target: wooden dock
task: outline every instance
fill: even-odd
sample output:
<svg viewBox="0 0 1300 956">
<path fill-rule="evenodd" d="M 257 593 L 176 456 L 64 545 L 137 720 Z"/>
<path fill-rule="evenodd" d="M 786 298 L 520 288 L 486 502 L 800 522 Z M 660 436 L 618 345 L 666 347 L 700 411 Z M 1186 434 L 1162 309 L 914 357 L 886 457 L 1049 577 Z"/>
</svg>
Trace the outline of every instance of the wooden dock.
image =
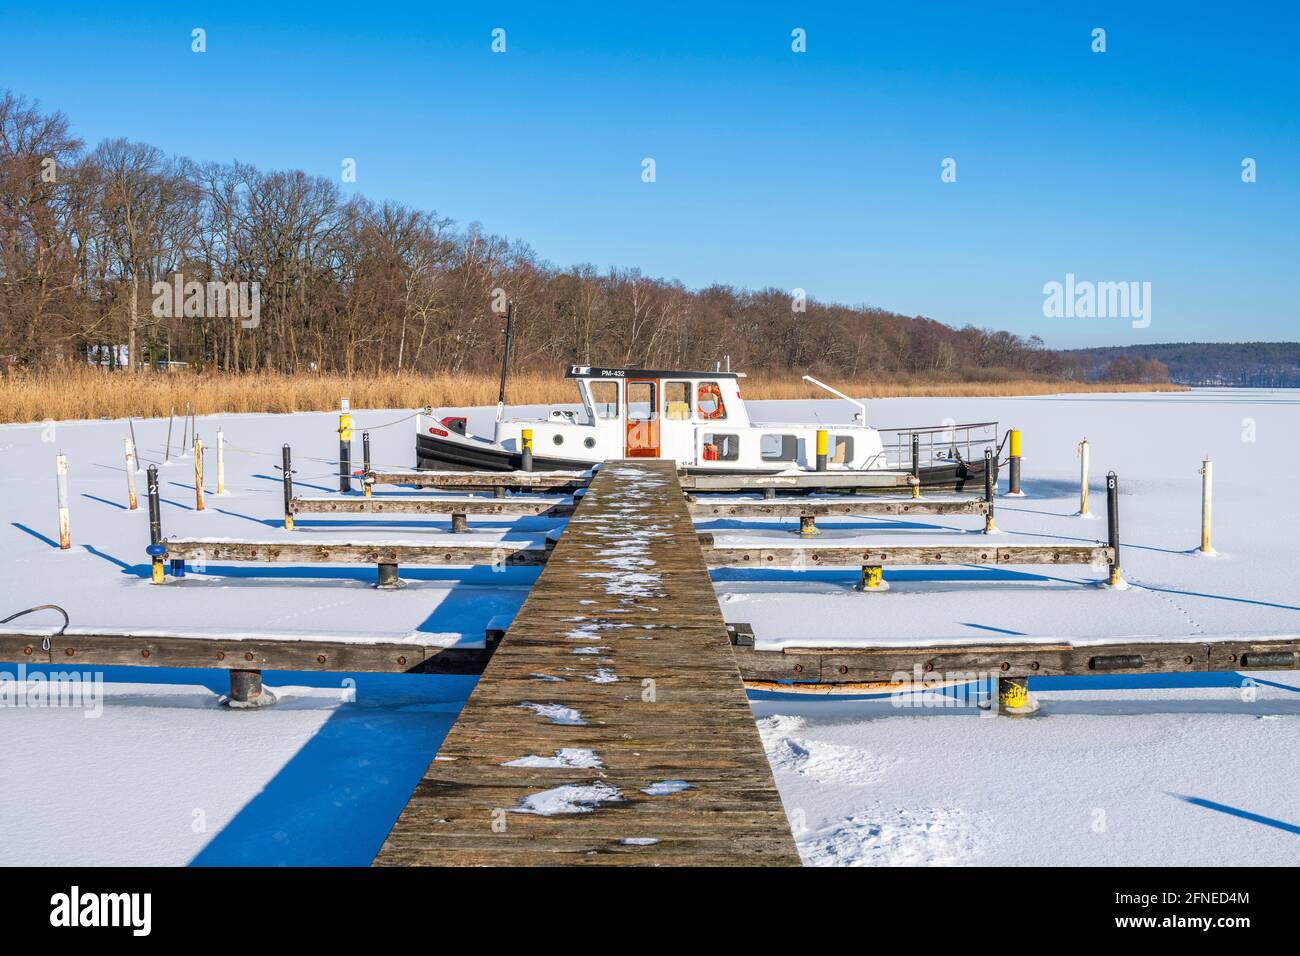
<svg viewBox="0 0 1300 956">
<path fill-rule="evenodd" d="M 419 496 L 412 495 L 389 497 L 296 497 L 290 500 L 288 509 L 291 514 L 423 514 L 431 515 L 530 516 L 565 517 L 572 513 L 574 504 L 571 498 L 514 497 L 503 499 L 482 497 Z"/>
<path fill-rule="evenodd" d="M 560 864 L 797 865 L 799 861 L 673 463 L 644 460 L 609 462 L 600 469 L 459 717 L 376 857 L 375 865 L 555 865 Z"/>
</svg>

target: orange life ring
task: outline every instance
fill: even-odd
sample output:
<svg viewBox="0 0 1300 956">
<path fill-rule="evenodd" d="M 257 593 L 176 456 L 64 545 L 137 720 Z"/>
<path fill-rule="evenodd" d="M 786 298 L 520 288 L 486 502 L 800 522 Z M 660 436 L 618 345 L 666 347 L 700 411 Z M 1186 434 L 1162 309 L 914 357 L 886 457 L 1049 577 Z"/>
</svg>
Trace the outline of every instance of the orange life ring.
<svg viewBox="0 0 1300 956">
<path fill-rule="evenodd" d="M 725 407 L 718 386 L 712 383 L 700 383 L 697 394 L 697 408 L 702 419 L 707 420 L 715 420 L 725 418 Z M 715 409 L 711 412 L 706 412 L 700 407 L 703 401 L 708 396 L 712 396 L 715 400 Z"/>
</svg>

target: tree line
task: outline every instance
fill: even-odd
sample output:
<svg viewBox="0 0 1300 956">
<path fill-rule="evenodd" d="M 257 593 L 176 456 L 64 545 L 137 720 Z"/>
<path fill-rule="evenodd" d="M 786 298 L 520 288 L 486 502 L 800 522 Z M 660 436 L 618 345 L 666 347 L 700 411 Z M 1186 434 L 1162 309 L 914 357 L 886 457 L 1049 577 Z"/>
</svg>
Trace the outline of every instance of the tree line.
<svg viewBox="0 0 1300 956">
<path fill-rule="evenodd" d="M 1162 376 L 1159 380 L 1195 386 L 1300 387 L 1300 342 L 1240 342 L 1236 343 L 1162 343 L 1065 351 L 1061 356 L 1068 367 L 1077 368 L 1081 377 L 1113 381 L 1147 381 L 1140 375 L 1147 369 L 1148 374 Z"/>
<path fill-rule="evenodd" d="M 1068 375 L 1070 365 L 1038 339 L 968 326 L 958 330 L 928 318 L 822 302 L 779 289 L 746 290 L 720 285 L 695 290 L 627 268 L 558 267 L 539 258 L 529 245 L 405 205 L 345 195 L 336 181 L 298 171 L 265 171 L 246 163 L 195 162 L 142 143 L 110 138 L 90 148 L 74 135 L 65 116 L 6 91 L 0 101 L 0 363 L 37 368 L 86 359 L 132 371 L 166 361 L 187 363 L 201 370 L 453 374 L 491 371 L 500 365 L 502 317 L 494 308 L 507 295 L 516 306 L 512 367 L 544 370 L 568 363 L 695 367 L 729 355 L 734 366 L 752 370 L 810 370 L 852 379 L 887 378 L 983 379 Z M 159 315 L 158 285 L 183 282 L 257 284 L 257 322 L 206 308 L 187 316 L 178 301 Z"/>
</svg>

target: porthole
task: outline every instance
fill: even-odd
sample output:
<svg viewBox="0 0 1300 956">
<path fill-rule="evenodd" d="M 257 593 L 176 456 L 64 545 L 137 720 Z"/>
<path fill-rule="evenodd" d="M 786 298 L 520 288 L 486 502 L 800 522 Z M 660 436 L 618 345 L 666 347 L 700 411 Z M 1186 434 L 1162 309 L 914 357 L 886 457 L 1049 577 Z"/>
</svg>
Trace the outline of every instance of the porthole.
<svg viewBox="0 0 1300 956">
<path fill-rule="evenodd" d="M 557 434 L 553 436 L 553 440 L 554 444 L 558 446 L 562 444 L 564 439 L 562 434 Z"/>
<path fill-rule="evenodd" d="M 584 438 L 584 446 L 589 449 L 594 448 L 595 444 L 595 439 L 591 437 Z"/>
</svg>

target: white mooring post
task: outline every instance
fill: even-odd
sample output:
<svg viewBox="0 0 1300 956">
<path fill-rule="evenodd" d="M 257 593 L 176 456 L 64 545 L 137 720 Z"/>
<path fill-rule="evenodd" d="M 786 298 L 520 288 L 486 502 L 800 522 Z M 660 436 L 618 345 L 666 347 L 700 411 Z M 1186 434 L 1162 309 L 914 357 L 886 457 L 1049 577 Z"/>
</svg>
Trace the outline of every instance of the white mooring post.
<svg viewBox="0 0 1300 956">
<path fill-rule="evenodd" d="M 128 491 L 128 510 L 137 510 L 136 476 L 137 462 L 133 443 L 130 438 L 124 439 L 125 461 Z"/>
<path fill-rule="evenodd" d="M 1088 486 L 1090 465 L 1089 442 L 1085 437 L 1078 445 L 1078 453 L 1080 460 L 1080 506 L 1077 515 L 1081 517 L 1090 517 L 1088 494 Z"/>
<path fill-rule="evenodd" d="M 59 546 L 62 551 L 71 549 L 67 480 L 67 460 L 65 454 L 59 453 L 56 459 L 57 492 L 59 515 Z"/>
<path fill-rule="evenodd" d="M 224 464 L 224 436 L 222 430 L 218 428 L 217 437 L 217 484 L 216 495 L 225 495 Z"/>
<path fill-rule="evenodd" d="M 1198 553 L 1212 557 L 1216 553 L 1211 544 L 1212 491 L 1213 482 L 1212 460 L 1206 456 L 1200 471 L 1202 478 L 1202 506 L 1201 529 L 1201 541 Z"/>
</svg>

